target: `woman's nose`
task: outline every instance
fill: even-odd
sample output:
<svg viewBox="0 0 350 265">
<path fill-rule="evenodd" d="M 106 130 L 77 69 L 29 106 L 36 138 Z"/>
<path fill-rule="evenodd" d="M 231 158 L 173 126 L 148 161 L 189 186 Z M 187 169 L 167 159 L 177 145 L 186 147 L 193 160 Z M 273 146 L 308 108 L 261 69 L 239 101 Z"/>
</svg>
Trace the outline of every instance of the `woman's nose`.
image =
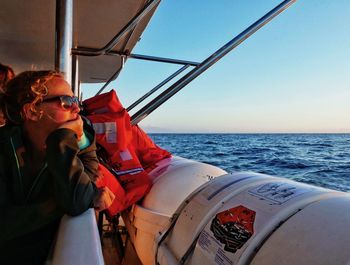
<svg viewBox="0 0 350 265">
<path fill-rule="evenodd" d="M 73 103 L 72 106 L 71 111 L 72 109 L 72 113 L 79 113 L 81 109 L 78 103 Z"/>
</svg>

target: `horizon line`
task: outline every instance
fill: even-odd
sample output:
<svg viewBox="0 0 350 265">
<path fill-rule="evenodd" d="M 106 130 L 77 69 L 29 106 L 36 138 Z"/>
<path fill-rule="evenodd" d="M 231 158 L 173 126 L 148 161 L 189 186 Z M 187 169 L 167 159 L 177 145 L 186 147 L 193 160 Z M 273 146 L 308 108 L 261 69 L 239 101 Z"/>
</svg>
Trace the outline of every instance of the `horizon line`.
<svg viewBox="0 0 350 265">
<path fill-rule="evenodd" d="M 146 130 L 146 133 L 151 134 L 350 134 L 350 130 L 349 132 L 154 132 L 151 131 L 147 132 Z"/>
</svg>

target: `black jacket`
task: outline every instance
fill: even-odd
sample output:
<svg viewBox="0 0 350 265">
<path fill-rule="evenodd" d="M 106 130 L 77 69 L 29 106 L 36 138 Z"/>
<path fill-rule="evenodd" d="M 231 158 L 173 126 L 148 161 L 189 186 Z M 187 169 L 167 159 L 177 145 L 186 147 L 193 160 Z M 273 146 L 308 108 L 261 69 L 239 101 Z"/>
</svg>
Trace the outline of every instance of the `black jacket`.
<svg viewBox="0 0 350 265">
<path fill-rule="evenodd" d="M 45 164 L 38 174 L 33 175 L 29 165 L 26 161 L 26 155 L 24 147 L 21 127 L 13 127 L 1 128 L 0 137 L 0 264 L 39 264 L 44 261 L 61 217 L 65 214 L 78 215 L 92 207 L 93 201 L 97 195 L 97 189 L 93 182 L 96 173 L 98 162 L 95 151 L 95 139 L 87 149 L 80 150 L 74 132 L 68 129 L 59 129 L 50 134 L 46 141 L 47 146 Z"/>
</svg>

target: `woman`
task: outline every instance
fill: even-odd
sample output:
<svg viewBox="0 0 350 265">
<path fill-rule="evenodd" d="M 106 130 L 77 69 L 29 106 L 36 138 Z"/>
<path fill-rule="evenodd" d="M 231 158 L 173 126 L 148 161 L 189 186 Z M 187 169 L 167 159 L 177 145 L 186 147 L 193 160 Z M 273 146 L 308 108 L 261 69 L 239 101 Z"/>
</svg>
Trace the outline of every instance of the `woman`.
<svg viewBox="0 0 350 265">
<path fill-rule="evenodd" d="M 9 66 L 4 65 L 0 63 L 0 88 L 1 92 L 6 83 L 14 77 L 14 73 L 13 69 Z"/>
<path fill-rule="evenodd" d="M 11 67 L 4 65 L 0 63 L 0 98 L 6 83 L 13 78 L 15 74 L 14 73 L 13 69 Z M 0 108 L 0 127 L 4 126 L 6 122 L 3 114 Z"/>
<path fill-rule="evenodd" d="M 94 134 L 83 121 L 80 115 L 79 101 L 73 94 L 69 85 L 58 73 L 50 71 L 28 71 L 20 74 L 6 84 L 2 101 L 3 110 L 7 122 L 6 126 L 2 127 L 0 138 L 1 145 L 0 154 L 0 264 L 42 264 L 45 260 L 50 247 L 60 219 L 64 214 L 79 215 L 90 207 L 94 207 L 100 210 L 107 208 L 113 201 L 114 195 L 106 188 L 98 190 L 93 182 L 96 175 L 98 163 L 95 151 Z M 85 146 L 79 145 L 85 139 Z"/>
</svg>

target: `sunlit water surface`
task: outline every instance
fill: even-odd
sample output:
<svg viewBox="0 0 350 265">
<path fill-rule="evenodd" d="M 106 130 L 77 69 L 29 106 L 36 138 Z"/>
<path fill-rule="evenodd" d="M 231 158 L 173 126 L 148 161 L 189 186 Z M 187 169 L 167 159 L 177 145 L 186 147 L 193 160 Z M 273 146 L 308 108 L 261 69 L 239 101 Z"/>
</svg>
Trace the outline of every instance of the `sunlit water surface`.
<svg viewBox="0 0 350 265">
<path fill-rule="evenodd" d="M 211 164 L 222 168 L 229 172 L 240 171 L 252 171 L 274 175 L 292 179 L 298 181 L 328 188 L 344 191 L 350 191 L 350 134 L 150 134 L 151 138 L 160 146 L 171 152 L 175 155 Z"/>
</svg>

